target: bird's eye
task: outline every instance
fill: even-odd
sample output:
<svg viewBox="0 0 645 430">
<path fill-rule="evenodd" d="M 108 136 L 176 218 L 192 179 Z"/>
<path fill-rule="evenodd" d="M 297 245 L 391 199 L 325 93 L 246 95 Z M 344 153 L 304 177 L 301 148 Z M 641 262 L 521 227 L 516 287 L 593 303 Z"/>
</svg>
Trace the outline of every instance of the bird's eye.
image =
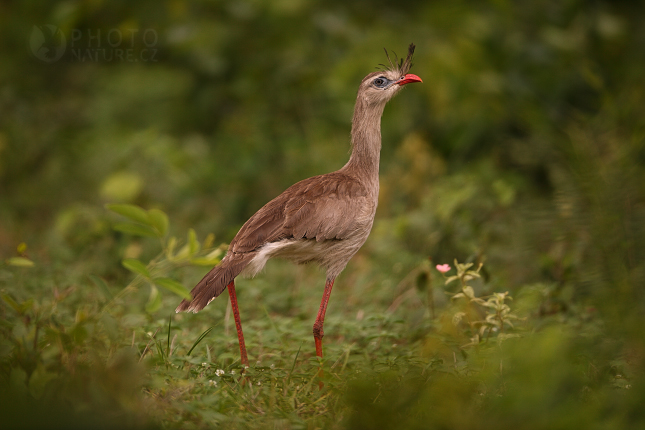
<svg viewBox="0 0 645 430">
<path fill-rule="evenodd" d="M 383 77 L 379 77 L 374 80 L 373 83 L 376 87 L 381 88 L 385 87 L 388 83 L 388 81 L 387 79 Z"/>
</svg>

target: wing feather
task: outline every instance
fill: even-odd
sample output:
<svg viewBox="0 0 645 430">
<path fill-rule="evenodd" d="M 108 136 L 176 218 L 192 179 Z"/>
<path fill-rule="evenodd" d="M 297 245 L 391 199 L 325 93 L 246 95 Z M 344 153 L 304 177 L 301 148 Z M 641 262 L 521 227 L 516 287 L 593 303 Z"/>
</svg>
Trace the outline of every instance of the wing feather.
<svg viewBox="0 0 645 430">
<path fill-rule="evenodd" d="M 287 238 L 324 240 L 343 239 L 350 235 L 357 227 L 358 219 L 371 209 L 371 203 L 366 189 L 356 178 L 340 172 L 334 172 L 329 174 L 313 177 L 296 183 L 256 212 L 243 226 L 230 244 L 230 250 L 235 253 L 253 251 L 267 243 L 274 242 Z"/>
</svg>

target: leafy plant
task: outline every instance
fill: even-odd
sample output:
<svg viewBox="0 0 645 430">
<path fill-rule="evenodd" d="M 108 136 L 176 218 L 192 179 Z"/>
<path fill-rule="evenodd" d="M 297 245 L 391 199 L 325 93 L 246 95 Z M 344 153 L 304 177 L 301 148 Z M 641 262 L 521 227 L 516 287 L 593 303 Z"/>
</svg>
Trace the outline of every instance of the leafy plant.
<svg viewBox="0 0 645 430">
<path fill-rule="evenodd" d="M 122 222 L 114 225 L 115 230 L 134 236 L 153 237 L 158 238 L 162 247 L 161 253 L 146 264 L 134 258 L 127 258 L 122 261 L 122 266 L 138 276 L 122 291 L 125 293 L 143 283 L 147 283 L 150 288 L 150 294 L 145 308 L 148 313 L 156 313 L 161 306 L 161 298 L 158 287 L 165 289 L 184 299 L 190 299 L 190 292 L 179 282 L 164 275 L 177 268 L 189 266 L 213 266 L 219 263 L 223 250 L 222 246 L 210 250 L 215 236 L 209 235 L 201 245 L 193 228 L 189 230 L 186 243 L 177 251 L 178 239 L 174 236 L 167 238 L 169 225 L 168 216 L 162 211 L 158 209 L 151 209 L 147 211 L 138 206 L 127 204 L 111 204 L 106 206 L 110 210 L 127 218 L 131 222 Z"/>
<path fill-rule="evenodd" d="M 451 295 L 451 300 L 466 299 L 468 310 L 456 312 L 453 316 L 452 320 L 454 324 L 459 325 L 464 319 L 473 333 L 470 343 L 464 346 L 478 345 L 481 341 L 489 339 L 493 333 L 497 333 L 495 337 L 500 341 L 520 335 L 505 333 L 505 328 L 514 328 L 513 321 L 525 319 L 517 316 L 505 302 L 512 299 L 508 292 L 500 293 L 496 292 L 487 297 L 476 297 L 473 287 L 468 285 L 469 281 L 481 278 L 479 273 L 483 266 L 481 262 L 476 270 L 472 270 L 473 263 L 460 264 L 456 259 L 454 263 L 457 274 L 446 278 L 445 283 L 447 285 L 459 280 L 461 291 Z M 442 273 L 446 272 L 446 265 L 436 266 Z M 477 312 L 470 308 L 477 304 L 481 312 Z M 483 320 L 477 317 L 483 313 Z"/>
</svg>

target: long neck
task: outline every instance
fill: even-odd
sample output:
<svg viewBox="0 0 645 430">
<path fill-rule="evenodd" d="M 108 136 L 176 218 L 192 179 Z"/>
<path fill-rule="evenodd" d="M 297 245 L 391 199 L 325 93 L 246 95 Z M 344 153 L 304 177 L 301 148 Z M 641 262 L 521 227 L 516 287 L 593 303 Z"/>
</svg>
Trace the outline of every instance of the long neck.
<svg viewBox="0 0 645 430">
<path fill-rule="evenodd" d="M 348 170 L 355 174 L 360 178 L 373 182 L 378 186 L 379 165 L 381 145 L 381 117 L 384 109 L 385 103 L 373 103 L 369 104 L 366 100 L 359 96 L 356 103 L 352 123 L 351 139 L 352 147 L 352 152 L 349 160 L 344 169 Z"/>
</svg>

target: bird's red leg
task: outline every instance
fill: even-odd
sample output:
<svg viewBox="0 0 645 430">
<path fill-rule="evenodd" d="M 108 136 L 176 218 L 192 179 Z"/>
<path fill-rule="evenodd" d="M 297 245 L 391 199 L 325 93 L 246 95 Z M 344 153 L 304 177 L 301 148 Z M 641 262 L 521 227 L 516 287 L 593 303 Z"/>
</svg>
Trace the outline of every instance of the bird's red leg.
<svg viewBox="0 0 645 430">
<path fill-rule="evenodd" d="M 244 366 L 248 366 L 248 359 L 245 344 L 238 307 L 234 281 L 233 279 L 228 286 L 229 295 L 234 316 L 237 331 L 240 350 L 241 358 L 241 362 Z"/>
<path fill-rule="evenodd" d="M 324 335 L 323 328 L 324 319 L 327 307 L 334 281 L 334 279 L 327 279 L 321 303 L 313 329 L 313 333 L 315 341 L 316 353 L 317 357 L 323 357 L 322 346 L 322 339 Z M 321 367 L 319 374 L 322 378 L 323 372 Z M 323 382 L 319 383 L 321 389 L 323 386 Z"/>
</svg>

